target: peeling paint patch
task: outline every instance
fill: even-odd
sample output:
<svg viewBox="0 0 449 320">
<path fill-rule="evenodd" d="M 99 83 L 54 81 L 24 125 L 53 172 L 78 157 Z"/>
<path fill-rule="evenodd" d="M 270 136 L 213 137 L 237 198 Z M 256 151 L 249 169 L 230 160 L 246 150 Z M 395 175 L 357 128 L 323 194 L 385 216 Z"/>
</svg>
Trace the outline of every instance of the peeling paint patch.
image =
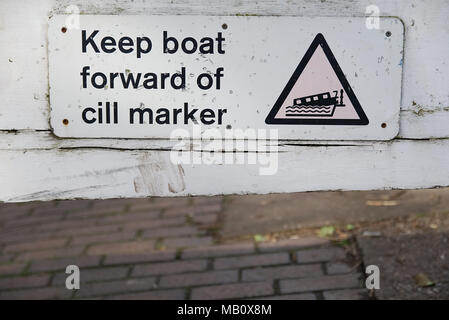
<svg viewBox="0 0 449 320">
<path fill-rule="evenodd" d="M 176 194 L 185 190 L 184 172 L 181 166 L 172 164 L 169 157 L 169 153 L 145 153 L 138 158 L 139 163 L 137 167 L 140 174 L 133 179 L 134 185 L 134 189 L 136 193 L 141 194 L 143 193 L 150 196 L 168 192 Z"/>
<path fill-rule="evenodd" d="M 428 109 L 425 108 L 418 104 L 414 101 L 412 101 L 412 109 L 409 110 L 414 114 L 418 116 L 423 116 L 426 114 L 430 114 L 443 111 L 443 112 L 447 112 L 449 111 L 449 107 L 439 107 Z"/>
</svg>

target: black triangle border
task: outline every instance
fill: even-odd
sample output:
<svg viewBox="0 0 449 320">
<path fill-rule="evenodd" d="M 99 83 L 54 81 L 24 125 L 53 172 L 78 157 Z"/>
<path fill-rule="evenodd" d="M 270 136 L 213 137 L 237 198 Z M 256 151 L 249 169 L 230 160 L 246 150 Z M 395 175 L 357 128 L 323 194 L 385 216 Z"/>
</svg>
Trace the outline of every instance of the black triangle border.
<svg viewBox="0 0 449 320">
<path fill-rule="evenodd" d="M 268 115 L 265 120 L 265 124 L 284 124 L 293 125 L 297 124 L 318 125 L 368 125 L 369 121 L 338 63 L 322 34 L 318 33 L 309 47 L 306 53 L 302 59 Z M 326 56 L 338 78 L 360 119 L 321 119 L 317 118 L 311 119 L 274 119 L 277 113 L 290 92 L 314 53 L 318 46 L 321 46 Z"/>
</svg>

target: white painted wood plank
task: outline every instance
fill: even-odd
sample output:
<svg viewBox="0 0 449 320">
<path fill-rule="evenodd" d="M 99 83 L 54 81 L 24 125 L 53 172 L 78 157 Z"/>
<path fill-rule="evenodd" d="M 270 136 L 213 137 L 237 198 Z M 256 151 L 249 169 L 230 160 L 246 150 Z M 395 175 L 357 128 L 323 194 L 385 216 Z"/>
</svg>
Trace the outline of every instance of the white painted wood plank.
<svg viewBox="0 0 449 320">
<path fill-rule="evenodd" d="M 0 1 L 0 122 L 0 129 L 49 129 L 48 83 L 47 38 L 47 18 L 51 6 L 49 1 Z"/>
<path fill-rule="evenodd" d="M 449 185 L 449 140 L 436 140 L 432 141 L 407 141 L 380 143 L 375 145 L 338 147 L 320 146 L 290 146 L 279 149 L 279 170 L 275 176 L 259 176 L 259 167 L 254 165 L 173 165 L 169 159 L 169 152 L 98 150 L 87 149 L 73 150 L 28 150 L 25 157 L 23 151 L 0 151 L 0 179 L 2 183 L 0 187 L 0 201 L 24 201 L 57 199 L 166 196 L 205 195 L 239 193 L 259 193 L 331 190 L 363 190 L 400 188 L 426 188 Z M 319 169 L 311 165 L 321 163 Z"/>
<path fill-rule="evenodd" d="M 449 138 L 449 112 L 448 108 L 427 109 L 407 110 L 401 112 L 400 117 L 400 128 L 399 137 L 410 139 L 418 139 L 441 138 Z"/>
<path fill-rule="evenodd" d="M 65 12 L 66 6 L 73 5 L 73 1 L 27 1 L 5 0 L 0 2 L 0 67 L 3 72 L 0 75 L 0 129 L 49 129 L 48 118 L 49 111 L 47 98 L 48 88 L 46 60 L 46 33 L 49 15 Z M 381 0 L 376 1 L 382 16 L 396 16 L 402 19 L 406 27 L 405 42 L 402 102 L 403 109 L 412 109 L 414 102 L 426 109 L 444 108 L 449 106 L 449 96 L 447 90 L 449 79 L 449 65 L 446 61 L 449 51 L 447 39 L 449 7 L 446 0 L 426 1 L 422 0 L 410 1 L 400 1 Z M 173 3 L 160 0 L 142 2 L 138 1 L 86 0 L 77 2 L 82 14 L 199 14 L 222 15 L 248 14 L 267 15 L 328 16 L 364 16 L 366 7 L 373 1 L 363 0 L 350 2 L 338 1 L 327 2 L 313 1 L 262 0 L 255 2 L 246 0 L 227 2 L 216 0 L 191 0 L 177 1 Z"/>
<path fill-rule="evenodd" d="M 49 131 L 20 130 L 16 132 L 0 131 L 0 150 L 50 149 L 91 148 L 111 148 L 129 150 L 135 149 L 144 150 L 166 150 L 174 146 L 176 142 L 163 139 L 62 139 L 55 136 Z M 400 127 L 399 138 L 406 139 L 432 139 L 449 138 L 449 109 L 439 109 L 439 110 L 416 108 L 413 111 L 403 110 L 400 115 Z M 314 141 L 302 140 L 295 142 L 290 141 L 290 143 L 313 144 L 341 144 L 345 145 L 350 144 L 372 145 L 374 142 L 350 141 Z M 288 143 L 285 141 L 280 141 L 280 143 Z"/>
<path fill-rule="evenodd" d="M 178 141 L 162 139 L 66 139 L 60 139 L 56 137 L 49 131 L 41 131 L 26 130 L 17 132 L 0 132 L 0 150 L 14 150 L 18 151 L 33 150 L 73 149 L 86 148 L 90 148 L 124 150 L 155 150 L 167 151 L 176 146 Z M 309 145 L 313 144 L 320 145 L 373 145 L 372 141 L 310 141 L 306 140 L 298 141 L 278 140 L 280 141 L 266 141 L 264 145 L 290 145 L 294 144 Z M 193 140 L 190 146 L 182 150 L 210 150 L 212 149 L 201 145 L 197 140 Z M 236 151 L 242 151 L 248 150 L 245 146 L 238 145 Z"/>
</svg>

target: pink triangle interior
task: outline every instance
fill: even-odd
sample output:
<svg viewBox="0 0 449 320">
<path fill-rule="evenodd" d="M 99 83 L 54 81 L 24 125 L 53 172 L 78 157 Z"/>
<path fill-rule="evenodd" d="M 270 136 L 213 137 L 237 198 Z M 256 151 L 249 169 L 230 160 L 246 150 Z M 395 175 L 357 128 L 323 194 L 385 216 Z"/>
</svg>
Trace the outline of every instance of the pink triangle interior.
<svg viewBox="0 0 449 320">
<path fill-rule="evenodd" d="M 307 64 L 276 114 L 274 119 L 353 119 L 357 120 L 360 119 L 346 92 L 326 56 L 321 46 L 317 47 Z"/>
</svg>

